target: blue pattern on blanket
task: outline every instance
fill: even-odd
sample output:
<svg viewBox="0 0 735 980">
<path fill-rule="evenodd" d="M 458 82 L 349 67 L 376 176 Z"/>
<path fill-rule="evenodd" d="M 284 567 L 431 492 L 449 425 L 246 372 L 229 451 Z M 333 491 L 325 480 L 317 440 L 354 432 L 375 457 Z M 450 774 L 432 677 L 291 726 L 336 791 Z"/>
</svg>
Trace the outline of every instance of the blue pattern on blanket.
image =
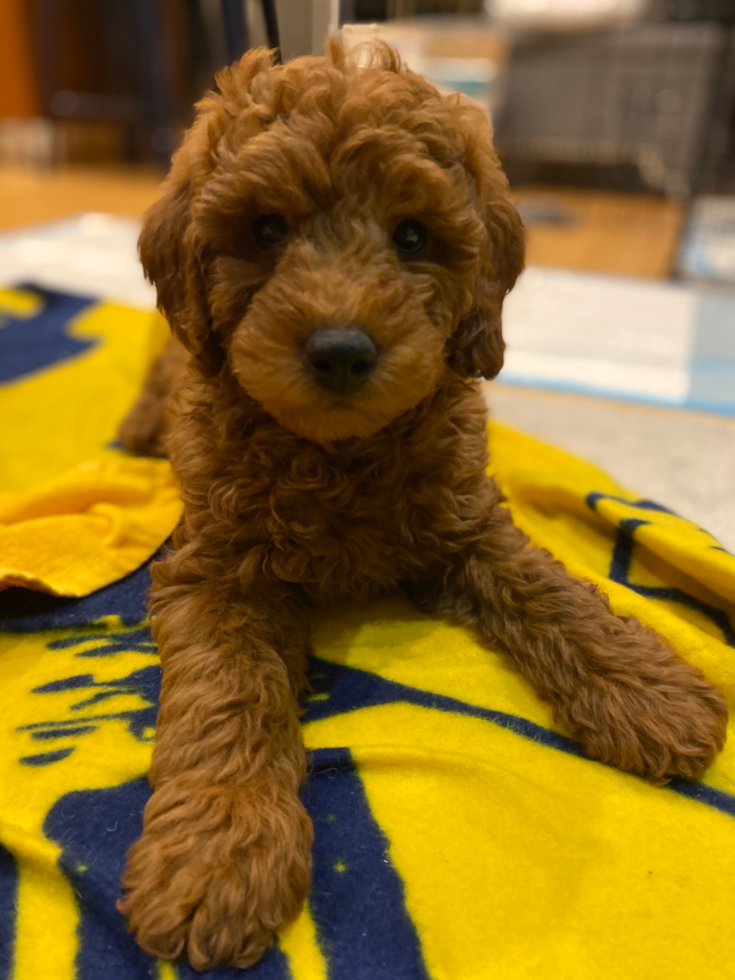
<svg viewBox="0 0 735 980">
<path fill-rule="evenodd" d="M 97 301 L 92 298 L 59 292 L 34 285 L 16 287 L 34 293 L 41 301 L 41 307 L 36 314 L 28 317 L 16 317 L 6 311 L 0 315 L 0 383 L 16 381 L 29 374 L 53 366 L 57 366 L 60 362 L 80 355 L 96 343 L 93 339 L 81 339 L 69 336 L 68 330 L 73 319 L 87 307 Z"/>
<path fill-rule="evenodd" d="M 303 790 L 304 803 L 314 823 L 313 876 L 309 901 L 325 955 L 330 959 L 330 980 L 429 980 L 415 927 L 405 908 L 403 884 L 391 861 L 388 840 L 372 816 L 363 785 L 348 749 L 332 749 L 313 752 L 309 778 Z"/>
<path fill-rule="evenodd" d="M 0 844 L 0 980 L 5 980 L 11 976 L 13 945 L 15 931 L 15 912 L 17 904 L 18 872 L 17 866 L 14 856 L 4 847 Z"/>
</svg>

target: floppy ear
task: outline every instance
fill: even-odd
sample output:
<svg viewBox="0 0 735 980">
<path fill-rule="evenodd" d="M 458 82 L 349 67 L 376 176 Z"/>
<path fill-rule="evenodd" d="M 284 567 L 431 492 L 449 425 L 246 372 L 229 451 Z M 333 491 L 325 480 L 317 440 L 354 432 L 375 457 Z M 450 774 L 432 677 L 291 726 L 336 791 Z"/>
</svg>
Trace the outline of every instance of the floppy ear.
<svg viewBox="0 0 735 980">
<path fill-rule="evenodd" d="M 198 103 L 196 118 L 182 146 L 173 158 L 171 170 L 164 183 L 162 196 L 146 213 L 139 241 L 140 256 L 146 276 L 156 287 L 159 307 L 166 317 L 174 334 L 193 356 L 193 361 L 202 374 L 213 376 L 219 372 L 225 356 L 212 327 L 203 266 L 206 257 L 192 221 L 192 211 L 195 195 L 212 173 L 215 153 L 229 125 L 249 104 L 250 85 L 255 77 L 272 65 L 272 53 L 265 49 L 256 49 L 246 53 L 239 62 L 219 73 L 216 80 L 220 91 L 208 95 Z"/>
<path fill-rule="evenodd" d="M 173 333 L 190 352 L 197 367 L 206 376 L 218 374 L 224 360 L 224 354 L 211 328 L 211 318 L 208 306 L 200 256 L 191 222 L 192 187 L 187 158 L 192 154 L 186 143 L 174 160 L 171 171 L 163 186 L 163 195 L 146 213 L 139 241 L 140 256 L 146 277 L 156 286 L 158 306 L 168 321 Z"/>
<path fill-rule="evenodd" d="M 468 315 L 461 320 L 447 345 L 447 364 L 463 377 L 495 377 L 503 366 L 504 341 L 502 335 L 501 315 L 503 300 L 514 284 L 524 265 L 525 242 L 523 225 L 517 211 L 507 197 L 507 184 L 492 146 L 490 130 L 484 113 L 476 108 L 467 106 L 468 133 L 470 140 L 466 164 L 476 188 L 479 208 L 487 233 L 486 247 L 475 289 L 474 304 Z"/>
</svg>

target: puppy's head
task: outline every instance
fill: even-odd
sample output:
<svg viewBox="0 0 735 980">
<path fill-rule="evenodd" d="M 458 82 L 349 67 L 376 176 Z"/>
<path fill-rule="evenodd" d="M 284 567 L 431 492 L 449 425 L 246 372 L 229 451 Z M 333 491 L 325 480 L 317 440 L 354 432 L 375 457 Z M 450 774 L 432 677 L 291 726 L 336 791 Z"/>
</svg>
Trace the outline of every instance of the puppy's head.
<svg viewBox="0 0 735 980">
<path fill-rule="evenodd" d="M 218 77 L 219 92 L 205 97 L 165 184 L 163 197 L 147 213 L 139 246 L 146 275 L 157 285 L 159 305 L 202 373 L 214 376 L 227 364 L 245 391 L 287 428 L 320 443 L 374 433 L 427 396 L 452 371 L 464 377 L 494 376 L 502 365 L 501 304 L 523 266 L 522 224 L 506 196 L 506 183 L 492 149 L 490 127 L 482 111 L 456 97 L 444 98 L 422 78 L 402 68 L 391 49 L 378 45 L 360 65 L 334 40 L 323 58 L 311 57 L 274 67 L 266 50 L 253 51 Z"/>
</svg>

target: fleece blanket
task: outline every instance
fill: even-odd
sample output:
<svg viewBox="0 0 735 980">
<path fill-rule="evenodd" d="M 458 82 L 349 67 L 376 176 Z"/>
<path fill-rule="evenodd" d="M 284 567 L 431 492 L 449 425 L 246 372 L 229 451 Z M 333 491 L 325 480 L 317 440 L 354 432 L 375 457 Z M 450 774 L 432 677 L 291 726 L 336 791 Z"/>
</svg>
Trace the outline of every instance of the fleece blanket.
<svg viewBox="0 0 735 980">
<path fill-rule="evenodd" d="M 303 733 L 312 757 L 303 797 L 315 824 L 313 885 L 303 912 L 255 968 L 206 973 L 207 980 L 591 980 L 684 980 L 735 977 L 735 745 L 732 739 L 703 780 L 659 788 L 583 758 L 577 745 L 556 728 L 547 708 L 498 655 L 480 648 L 470 633 L 418 613 L 400 597 L 361 606 L 324 609 L 314 620 L 315 654 Z M 157 655 L 146 620 L 147 557 L 167 535 L 178 513 L 165 463 L 134 460 L 110 445 L 119 418 L 132 400 L 159 328 L 150 317 L 101 303 L 79 309 L 80 300 L 29 288 L 5 297 L 8 324 L 0 333 L 3 345 L 17 328 L 36 332 L 26 357 L 0 390 L 5 464 L 11 466 L 13 504 L 3 512 L 3 561 L 10 567 L 0 605 L 0 980 L 194 980 L 187 963 L 159 964 L 137 948 L 115 908 L 125 851 L 140 831 L 159 686 Z M 601 584 L 618 614 L 634 614 L 664 634 L 681 655 L 700 667 L 735 707 L 735 560 L 706 532 L 650 501 L 638 499 L 590 465 L 498 425 L 489 426 L 493 466 L 518 525 L 575 573 Z M 56 303 L 68 304 L 66 327 L 58 309 L 52 330 L 38 316 Z M 85 366 L 98 380 L 93 399 L 83 381 Z M 30 467 L 46 471 L 43 483 L 33 484 Z"/>
</svg>

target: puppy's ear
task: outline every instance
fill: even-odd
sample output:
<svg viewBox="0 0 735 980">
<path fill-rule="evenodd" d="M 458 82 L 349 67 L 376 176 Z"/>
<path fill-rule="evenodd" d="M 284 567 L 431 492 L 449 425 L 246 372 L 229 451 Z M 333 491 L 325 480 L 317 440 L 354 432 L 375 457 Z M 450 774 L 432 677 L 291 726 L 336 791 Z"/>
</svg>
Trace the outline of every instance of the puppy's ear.
<svg viewBox="0 0 735 980">
<path fill-rule="evenodd" d="M 203 267 L 206 257 L 192 220 L 192 210 L 195 196 L 211 176 L 218 147 L 229 126 L 251 105 L 250 93 L 253 80 L 272 65 L 273 53 L 264 48 L 246 52 L 239 62 L 219 73 L 216 79 L 219 91 L 207 94 L 198 104 L 196 118 L 182 146 L 173 158 L 171 170 L 164 183 L 162 196 L 146 213 L 139 242 L 140 256 L 146 276 L 156 287 L 159 307 L 166 317 L 175 335 L 190 352 L 197 367 L 205 375 L 216 375 L 224 362 L 224 353 L 212 328 Z"/>
<path fill-rule="evenodd" d="M 525 242 L 523 225 L 517 211 L 507 197 L 507 184 L 492 146 L 490 129 L 484 113 L 475 107 L 463 105 L 459 117 L 468 141 L 466 164 L 477 193 L 477 205 L 487 232 L 486 245 L 476 285 L 473 308 L 459 323 L 447 346 L 447 364 L 463 377 L 495 377 L 503 366 L 504 341 L 502 335 L 501 315 L 503 300 L 514 284 L 524 265 Z"/>
<path fill-rule="evenodd" d="M 163 195 L 146 213 L 139 241 L 139 251 L 145 275 L 156 287 L 159 307 L 168 321 L 173 333 L 191 353 L 198 369 L 207 376 L 217 374 L 224 360 L 224 354 L 212 330 L 200 257 L 191 222 L 192 187 L 186 159 L 180 158 L 192 156 L 186 143 L 175 159 L 172 170 L 164 184 Z"/>
</svg>

